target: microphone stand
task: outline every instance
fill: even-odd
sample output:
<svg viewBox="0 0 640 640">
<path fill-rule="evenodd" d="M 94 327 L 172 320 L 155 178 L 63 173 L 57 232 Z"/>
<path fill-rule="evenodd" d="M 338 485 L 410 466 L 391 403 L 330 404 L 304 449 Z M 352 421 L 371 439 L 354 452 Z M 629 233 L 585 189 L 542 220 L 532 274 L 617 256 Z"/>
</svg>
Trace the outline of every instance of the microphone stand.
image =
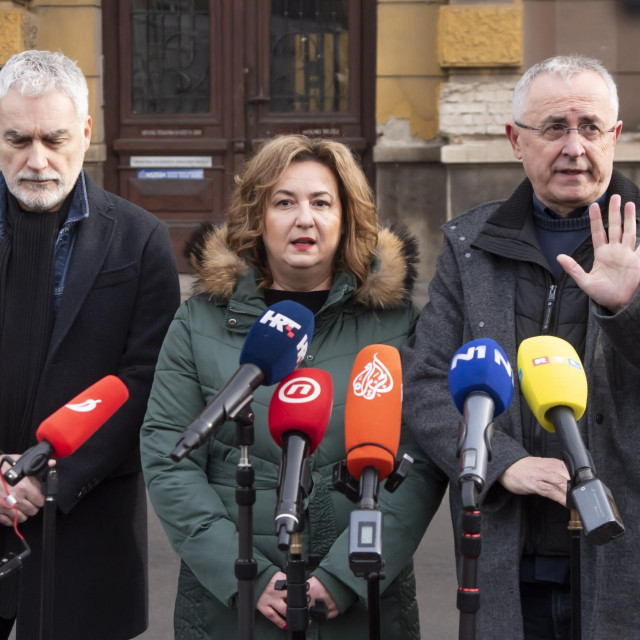
<svg viewBox="0 0 640 640">
<path fill-rule="evenodd" d="M 236 443 L 240 450 L 240 458 L 237 466 L 236 477 L 237 482 L 236 493 L 236 502 L 238 506 L 238 520 L 239 550 L 238 557 L 235 563 L 235 574 L 238 584 L 238 596 L 237 600 L 238 618 L 238 640 L 253 640 L 255 624 L 254 613 L 254 586 L 257 573 L 257 563 L 253 557 L 253 504 L 255 503 L 254 472 L 249 455 L 249 448 L 254 442 L 254 415 L 250 406 L 251 397 L 228 417 L 236 422 Z"/>
<path fill-rule="evenodd" d="M 45 500 L 43 511 L 43 530 L 41 571 L 39 640 L 51 640 L 53 636 L 53 611 L 55 572 L 55 551 L 56 517 L 57 511 L 56 498 L 58 491 L 58 477 L 56 469 L 48 466 L 50 454 L 45 452 L 46 447 L 39 448 L 34 447 L 30 453 L 26 453 L 21 458 L 21 472 L 17 474 L 10 469 L 5 473 L 5 478 L 11 485 L 15 485 L 25 476 L 34 476 L 42 483 L 44 492 Z"/>
<path fill-rule="evenodd" d="M 571 541 L 570 546 L 570 578 L 571 600 L 572 613 L 571 620 L 571 640 L 581 640 L 581 579 L 580 544 L 581 533 L 583 528 L 577 509 L 571 506 L 568 528 L 570 532 Z"/>
<path fill-rule="evenodd" d="M 379 484 L 379 471 L 374 467 L 366 467 L 362 472 L 359 483 L 348 473 L 346 461 L 342 460 L 333 466 L 333 486 L 353 502 L 359 502 L 359 508 L 351 511 L 349 539 L 349 566 L 356 577 L 364 577 L 367 581 L 369 624 L 369 640 L 381 640 L 380 605 L 380 580 L 384 579 L 382 549 L 383 515 L 377 507 Z M 394 469 L 385 482 L 385 489 L 392 493 L 397 489 L 406 477 L 414 460 L 405 453 L 400 460 L 396 460 Z"/>
<path fill-rule="evenodd" d="M 328 607 L 323 599 L 316 599 L 314 605 L 309 605 L 307 593 L 308 589 L 306 574 L 306 569 L 313 568 L 319 564 L 320 558 L 310 553 L 306 563 L 303 557 L 300 534 L 304 526 L 304 520 L 300 511 L 300 502 L 296 499 L 296 514 L 289 514 L 284 523 L 276 520 L 278 537 L 278 547 L 282 550 L 288 549 L 286 572 L 286 580 L 278 580 L 275 584 L 275 590 L 287 590 L 286 605 L 287 603 L 286 621 L 288 636 L 291 640 L 305 640 L 306 634 L 310 618 L 316 618 L 320 623 L 328 618 Z M 306 497 L 310 494 L 312 483 L 310 466 L 307 458 L 304 462 L 298 490 Z"/>
<path fill-rule="evenodd" d="M 459 611 L 459 640 L 475 640 L 476 634 L 476 615 L 480 605 L 480 594 L 477 581 L 478 558 L 481 550 L 481 512 L 478 507 L 478 491 L 475 480 L 469 478 L 461 481 L 461 493 L 463 505 L 462 534 L 461 538 L 462 568 L 462 580 L 457 592 L 457 607 Z"/>
<path fill-rule="evenodd" d="M 56 469 L 47 467 L 44 471 L 44 486 L 45 504 L 43 510 L 43 533 L 41 579 L 40 640 L 50 640 L 53 636 L 53 606 L 55 565 L 56 507 L 56 498 L 58 491 L 58 477 Z"/>
</svg>

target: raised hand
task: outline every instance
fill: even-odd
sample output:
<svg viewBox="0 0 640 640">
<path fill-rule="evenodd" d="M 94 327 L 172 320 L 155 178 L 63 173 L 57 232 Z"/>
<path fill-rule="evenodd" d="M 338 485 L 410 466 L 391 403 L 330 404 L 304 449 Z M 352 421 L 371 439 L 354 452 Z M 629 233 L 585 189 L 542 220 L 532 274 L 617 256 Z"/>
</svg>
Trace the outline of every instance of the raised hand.
<svg viewBox="0 0 640 640">
<path fill-rule="evenodd" d="M 581 289 L 593 300 L 613 313 L 617 312 L 629 303 L 640 285 L 640 249 L 636 248 L 636 210 L 634 202 L 626 202 L 624 209 L 624 230 L 621 221 L 621 199 L 619 195 L 612 195 L 609 204 L 609 220 L 608 237 L 603 224 L 600 209 L 597 203 L 593 203 L 589 209 L 592 239 L 594 250 L 594 262 L 591 270 L 588 274 L 570 257 L 564 254 L 557 256 L 558 261 L 566 272 L 573 278 Z"/>
</svg>

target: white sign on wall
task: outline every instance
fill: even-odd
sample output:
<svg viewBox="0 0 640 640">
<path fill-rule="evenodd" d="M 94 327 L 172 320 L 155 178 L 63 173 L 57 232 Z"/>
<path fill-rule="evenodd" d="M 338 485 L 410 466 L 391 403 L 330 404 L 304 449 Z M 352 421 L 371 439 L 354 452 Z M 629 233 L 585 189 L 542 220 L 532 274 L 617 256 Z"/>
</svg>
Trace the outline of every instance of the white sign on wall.
<svg viewBox="0 0 640 640">
<path fill-rule="evenodd" d="M 211 168 L 213 164 L 211 156 L 132 156 L 130 159 L 130 167 L 135 168 Z"/>
</svg>

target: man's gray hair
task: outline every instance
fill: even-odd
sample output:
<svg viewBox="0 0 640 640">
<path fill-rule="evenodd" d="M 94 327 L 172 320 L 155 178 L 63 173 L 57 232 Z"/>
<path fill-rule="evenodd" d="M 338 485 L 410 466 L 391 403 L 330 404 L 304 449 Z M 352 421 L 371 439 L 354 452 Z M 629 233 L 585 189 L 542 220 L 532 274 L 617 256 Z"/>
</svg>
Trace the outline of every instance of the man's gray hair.
<svg viewBox="0 0 640 640">
<path fill-rule="evenodd" d="M 610 73 L 598 60 L 580 55 L 574 54 L 567 56 L 558 56 L 547 59 L 531 67 L 521 78 L 514 89 L 512 115 L 514 120 L 520 121 L 523 115 L 527 97 L 533 80 L 541 74 L 547 74 L 568 81 L 575 75 L 587 71 L 592 71 L 600 75 L 605 82 L 609 90 L 611 106 L 617 121 L 618 115 L 619 103 L 617 87 Z"/>
<path fill-rule="evenodd" d="M 88 114 L 88 89 L 85 77 L 75 62 L 60 52 L 56 52 L 36 50 L 27 50 L 15 55 L 10 58 L 0 71 L 0 101 L 13 86 L 25 97 L 38 97 L 56 89 L 65 93 L 73 102 L 77 115 L 83 120 Z"/>
</svg>

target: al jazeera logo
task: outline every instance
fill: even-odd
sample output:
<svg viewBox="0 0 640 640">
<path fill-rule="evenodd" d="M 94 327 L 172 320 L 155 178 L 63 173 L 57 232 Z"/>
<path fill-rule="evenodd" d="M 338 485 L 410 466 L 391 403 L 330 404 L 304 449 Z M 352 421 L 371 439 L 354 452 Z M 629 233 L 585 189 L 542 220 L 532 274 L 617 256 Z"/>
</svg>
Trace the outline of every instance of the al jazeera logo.
<svg viewBox="0 0 640 640">
<path fill-rule="evenodd" d="M 382 361 L 377 357 L 377 353 L 374 353 L 372 361 L 366 363 L 363 369 L 353 380 L 353 389 L 354 395 L 362 397 L 367 400 L 372 400 L 385 393 L 389 393 L 393 388 L 394 384 L 393 379 L 389 371 Z"/>
</svg>

